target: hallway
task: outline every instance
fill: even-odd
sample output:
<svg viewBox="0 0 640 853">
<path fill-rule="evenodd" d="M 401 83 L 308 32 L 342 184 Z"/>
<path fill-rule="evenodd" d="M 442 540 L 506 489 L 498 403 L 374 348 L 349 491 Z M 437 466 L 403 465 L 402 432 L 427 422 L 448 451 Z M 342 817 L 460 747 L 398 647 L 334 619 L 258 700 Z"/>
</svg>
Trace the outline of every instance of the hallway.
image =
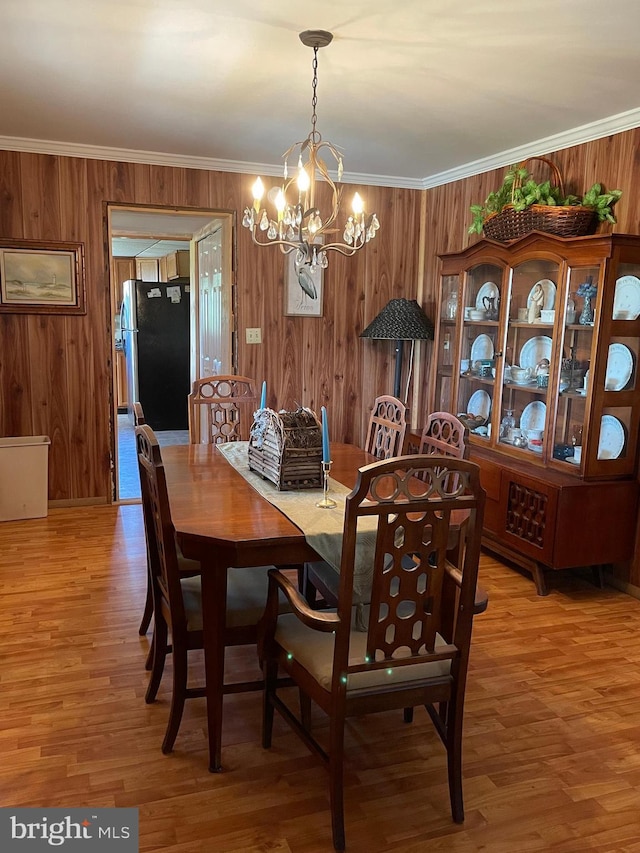
<svg viewBox="0 0 640 853">
<path fill-rule="evenodd" d="M 127 414 L 118 414 L 118 500 L 133 500 L 141 498 L 140 485 L 136 454 L 134 428 L 130 422 Z M 181 444 L 189 444 L 189 435 L 188 430 L 157 431 L 156 435 L 161 446 Z"/>
</svg>

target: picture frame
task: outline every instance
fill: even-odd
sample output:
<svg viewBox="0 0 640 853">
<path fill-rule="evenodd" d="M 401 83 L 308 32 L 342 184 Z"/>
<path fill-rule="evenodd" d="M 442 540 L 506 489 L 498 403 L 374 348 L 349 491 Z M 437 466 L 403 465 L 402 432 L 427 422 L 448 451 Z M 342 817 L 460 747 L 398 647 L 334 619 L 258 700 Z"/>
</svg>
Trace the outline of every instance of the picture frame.
<svg viewBox="0 0 640 853">
<path fill-rule="evenodd" d="M 86 314 L 84 252 L 84 244 L 76 242 L 44 241 L 4 239 L 0 241 L 0 313 L 69 314 Z"/>
<path fill-rule="evenodd" d="M 296 251 L 292 251 L 285 258 L 284 296 L 285 316 L 323 317 L 323 270 L 319 265 L 312 271 L 306 263 L 299 269 L 295 262 Z"/>
</svg>

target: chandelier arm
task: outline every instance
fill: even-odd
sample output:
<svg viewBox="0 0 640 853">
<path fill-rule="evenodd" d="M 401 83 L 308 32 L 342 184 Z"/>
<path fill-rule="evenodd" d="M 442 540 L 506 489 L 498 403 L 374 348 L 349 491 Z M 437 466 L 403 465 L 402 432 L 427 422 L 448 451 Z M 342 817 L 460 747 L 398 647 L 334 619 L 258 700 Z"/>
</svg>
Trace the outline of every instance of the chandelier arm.
<svg viewBox="0 0 640 853">
<path fill-rule="evenodd" d="M 280 246 L 283 252 L 287 254 L 294 250 L 301 249 L 307 253 L 307 245 L 306 241 L 302 240 L 295 242 L 284 239 L 276 239 L 264 241 L 260 241 L 257 237 L 255 229 L 250 230 L 253 242 L 257 245 L 262 247 L 275 245 Z M 281 247 L 288 247 L 287 250 Z"/>
</svg>

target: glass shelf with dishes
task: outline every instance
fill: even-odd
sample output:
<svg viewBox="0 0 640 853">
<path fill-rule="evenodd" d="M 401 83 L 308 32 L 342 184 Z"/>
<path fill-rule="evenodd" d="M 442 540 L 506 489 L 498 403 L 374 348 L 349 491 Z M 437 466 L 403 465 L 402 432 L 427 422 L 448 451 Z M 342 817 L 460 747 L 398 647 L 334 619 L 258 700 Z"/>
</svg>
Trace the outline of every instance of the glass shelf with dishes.
<svg viewBox="0 0 640 853">
<path fill-rule="evenodd" d="M 593 282 L 598 280 L 598 266 L 576 267 L 570 269 L 565 301 L 562 345 L 558 386 L 558 395 L 552 453 L 552 458 L 567 466 L 575 466 L 582 471 L 582 436 L 588 411 L 587 398 L 588 393 L 589 367 L 593 356 L 595 314 L 593 310 L 593 303 L 597 295 L 597 289 Z M 588 302 L 592 302 L 590 320 L 585 310 Z"/>
<path fill-rule="evenodd" d="M 539 461 L 544 451 L 547 426 L 548 398 L 550 391 L 550 375 L 554 345 L 555 311 L 559 269 L 557 263 L 549 259 L 532 258 L 513 266 L 510 281 L 502 381 L 501 406 L 503 417 L 509 418 L 508 411 L 516 421 L 513 428 L 500 431 L 498 442 Z"/>
<path fill-rule="evenodd" d="M 484 240 L 455 255 L 442 256 L 443 270 L 433 410 L 450 410 L 469 426 L 471 442 L 541 466 L 549 466 L 581 478 L 632 475 L 632 460 L 606 458 L 597 454 L 599 423 L 607 407 L 617 407 L 610 394 L 632 394 L 631 415 L 620 420 L 633 443 L 637 439 L 640 416 L 640 398 L 635 387 L 635 367 L 640 356 L 640 238 L 623 235 L 573 239 L 534 234 L 505 246 Z M 607 375 L 607 340 L 616 344 Z M 516 421 L 510 429 L 500 429 L 506 416 Z M 575 424 L 580 424 L 582 441 L 574 440 Z M 629 372 L 630 384 L 615 390 Z M 451 293 L 455 294 L 456 312 L 449 307 Z M 586 448 L 578 453 L 579 463 L 575 462 L 575 446 Z M 627 396 L 618 403 L 627 405 Z"/>
<path fill-rule="evenodd" d="M 466 323 L 497 326 L 500 312 L 502 269 L 492 264 L 482 263 L 467 271 L 463 295 L 463 318 Z"/>
</svg>

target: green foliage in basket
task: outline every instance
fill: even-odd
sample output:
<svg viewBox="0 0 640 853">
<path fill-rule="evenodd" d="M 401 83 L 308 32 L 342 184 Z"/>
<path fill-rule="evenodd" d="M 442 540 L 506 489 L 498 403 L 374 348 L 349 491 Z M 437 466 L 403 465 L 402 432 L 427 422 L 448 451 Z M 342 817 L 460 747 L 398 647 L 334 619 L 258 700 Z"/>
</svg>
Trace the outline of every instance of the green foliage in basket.
<svg viewBox="0 0 640 853">
<path fill-rule="evenodd" d="M 623 193 L 619 190 L 603 191 L 600 183 L 594 183 L 581 199 L 574 195 L 563 196 L 561 188 L 551 184 L 550 179 L 538 184 L 524 165 L 515 165 L 510 167 L 505 176 L 502 186 L 496 191 L 489 193 L 483 205 L 472 205 L 470 208 L 473 219 L 467 233 L 482 233 L 484 222 L 490 215 L 501 212 L 507 205 L 511 205 L 516 211 L 522 211 L 534 204 L 549 206 L 574 206 L 579 205 L 593 209 L 599 221 L 616 222 L 611 209 Z"/>
</svg>

